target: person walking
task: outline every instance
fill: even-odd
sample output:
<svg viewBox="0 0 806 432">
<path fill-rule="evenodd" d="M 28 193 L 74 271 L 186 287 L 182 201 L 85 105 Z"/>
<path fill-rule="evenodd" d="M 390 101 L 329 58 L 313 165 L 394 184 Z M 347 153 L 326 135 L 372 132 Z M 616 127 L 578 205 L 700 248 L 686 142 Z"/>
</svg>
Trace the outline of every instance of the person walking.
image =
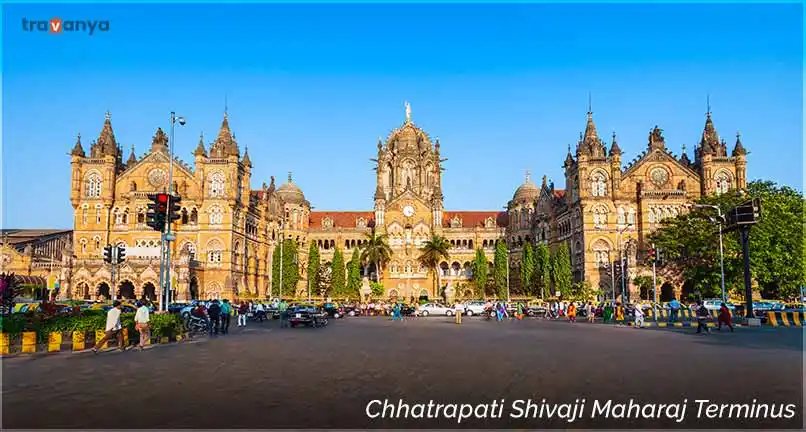
<svg viewBox="0 0 806 432">
<path fill-rule="evenodd" d="M 208 309 L 208 313 L 210 320 L 210 335 L 218 335 L 221 327 L 221 319 L 220 321 L 222 310 L 220 304 L 218 300 L 213 300 Z"/>
<path fill-rule="evenodd" d="M 698 334 L 702 333 L 703 328 L 706 334 L 710 334 L 710 330 L 707 325 L 707 321 L 709 317 L 709 311 L 704 305 L 702 300 L 698 300 L 698 306 L 696 310 L 697 324 L 698 322 L 697 331 Z"/>
<path fill-rule="evenodd" d="M 240 327 L 246 327 L 247 316 L 249 312 L 249 307 L 245 302 L 241 301 L 238 310 L 237 325 Z"/>
<path fill-rule="evenodd" d="M 515 316 L 517 320 L 522 320 L 524 316 L 524 307 L 523 303 L 518 302 L 520 303 L 517 303 L 516 308 Z"/>
<path fill-rule="evenodd" d="M 228 334 L 229 329 L 233 310 L 232 306 L 228 299 L 224 299 L 221 305 L 220 310 L 220 316 L 221 334 L 225 335 Z"/>
<path fill-rule="evenodd" d="M 593 323 L 595 319 L 595 311 L 591 302 L 588 302 L 586 306 L 585 305 L 586 311 L 586 316 L 587 320 L 589 323 Z"/>
<path fill-rule="evenodd" d="M 455 316 L 456 324 L 462 324 L 462 315 L 464 311 L 464 307 L 461 303 L 457 302 L 454 306 L 454 312 Z"/>
<path fill-rule="evenodd" d="M 615 321 L 622 323 L 624 320 L 624 307 L 620 304 L 622 303 L 618 303 L 616 304 L 615 313 Z"/>
<path fill-rule="evenodd" d="M 135 328 L 139 333 L 140 337 L 139 339 L 138 350 L 142 351 L 150 341 L 150 312 L 147 300 L 137 301 L 138 307 L 134 318 L 135 324 Z"/>
<path fill-rule="evenodd" d="M 281 300 L 278 306 L 278 310 L 280 314 L 280 327 L 283 328 L 288 327 L 289 322 L 289 318 L 287 310 L 288 309 L 288 305 L 284 299 Z"/>
<path fill-rule="evenodd" d="M 634 324 L 636 328 L 640 328 L 643 327 L 644 323 L 644 313 L 642 307 L 642 305 L 636 305 L 634 309 Z"/>
<path fill-rule="evenodd" d="M 725 324 L 730 330 L 732 332 L 735 330 L 732 324 L 732 320 L 731 313 L 725 302 L 723 302 L 720 307 L 718 317 L 718 330 L 721 331 L 722 325 Z"/>
<path fill-rule="evenodd" d="M 120 321 L 121 311 L 121 302 L 117 300 L 113 302 L 113 306 L 107 313 L 104 337 L 99 341 L 98 341 L 92 349 L 93 353 L 98 354 L 100 348 L 111 339 L 114 337 L 117 339 L 118 347 L 119 351 L 125 351 L 124 340 L 123 342 L 122 326 Z"/>
<path fill-rule="evenodd" d="M 567 314 L 569 322 L 576 322 L 576 316 L 577 314 L 576 305 L 574 302 L 570 302 L 567 308 Z"/>
<path fill-rule="evenodd" d="M 678 298 L 674 298 L 669 302 L 670 314 L 670 318 L 669 322 L 677 322 L 678 318 L 678 315 L 681 308 L 681 303 L 676 299 Z"/>
</svg>

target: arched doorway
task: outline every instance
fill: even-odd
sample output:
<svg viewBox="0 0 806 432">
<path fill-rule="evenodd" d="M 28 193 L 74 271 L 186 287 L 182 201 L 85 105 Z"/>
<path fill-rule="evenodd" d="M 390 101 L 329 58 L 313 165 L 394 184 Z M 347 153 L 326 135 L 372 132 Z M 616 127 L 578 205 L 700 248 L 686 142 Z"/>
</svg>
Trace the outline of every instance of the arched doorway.
<svg viewBox="0 0 806 432">
<path fill-rule="evenodd" d="M 422 300 L 428 300 L 429 298 L 429 294 L 427 290 L 423 289 L 422 291 L 421 289 L 419 296 L 421 301 Z"/>
<path fill-rule="evenodd" d="M 103 300 L 107 300 L 111 299 L 111 291 L 109 285 L 105 282 L 103 282 L 98 285 L 97 290 L 99 298 Z"/>
<path fill-rule="evenodd" d="M 196 277 L 192 277 L 189 284 L 190 298 L 192 300 L 198 300 L 199 298 L 198 281 Z"/>
<path fill-rule="evenodd" d="M 89 286 L 86 282 L 82 282 L 80 283 L 79 283 L 74 294 L 75 298 L 80 298 L 85 300 L 89 300 L 90 298 L 90 291 Z"/>
<path fill-rule="evenodd" d="M 697 299 L 695 293 L 696 289 L 694 281 L 686 280 L 682 287 L 682 294 L 680 300 L 685 301 L 693 301 Z"/>
<path fill-rule="evenodd" d="M 156 289 L 156 288 L 153 283 L 149 282 L 146 282 L 143 287 L 143 297 L 153 302 L 157 300 Z"/>
<path fill-rule="evenodd" d="M 640 296 L 641 300 L 650 300 L 650 287 L 648 286 L 642 286 L 644 285 L 640 286 Z"/>
<path fill-rule="evenodd" d="M 660 293 L 660 302 L 666 302 L 671 301 L 674 297 L 674 287 L 668 281 L 661 286 Z"/>
<path fill-rule="evenodd" d="M 131 281 L 125 280 L 119 286 L 119 292 L 120 298 L 125 299 L 136 299 L 135 288 Z"/>
</svg>

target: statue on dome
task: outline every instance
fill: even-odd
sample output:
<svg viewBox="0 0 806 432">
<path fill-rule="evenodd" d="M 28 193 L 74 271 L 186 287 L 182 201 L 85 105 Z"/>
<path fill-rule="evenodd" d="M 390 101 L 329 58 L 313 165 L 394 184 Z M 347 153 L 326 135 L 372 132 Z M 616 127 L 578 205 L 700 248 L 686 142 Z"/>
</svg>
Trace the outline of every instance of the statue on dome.
<svg viewBox="0 0 806 432">
<path fill-rule="evenodd" d="M 405 104 L 406 122 L 411 122 L 411 118 L 412 114 L 411 109 L 411 105 L 406 100 Z"/>
</svg>

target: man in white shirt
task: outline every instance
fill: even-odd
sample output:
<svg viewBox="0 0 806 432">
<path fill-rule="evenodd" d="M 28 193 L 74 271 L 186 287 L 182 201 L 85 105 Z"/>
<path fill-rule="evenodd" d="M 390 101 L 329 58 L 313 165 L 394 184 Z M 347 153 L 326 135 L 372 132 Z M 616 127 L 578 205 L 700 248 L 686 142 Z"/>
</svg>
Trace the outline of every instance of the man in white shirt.
<svg viewBox="0 0 806 432">
<path fill-rule="evenodd" d="M 143 350 L 150 340 L 150 311 L 148 306 L 148 302 L 145 300 L 137 303 L 138 307 L 134 318 L 136 330 L 140 333 L 140 341 L 138 347 L 139 350 Z"/>
<path fill-rule="evenodd" d="M 99 348 L 104 346 L 104 344 L 114 337 L 116 337 L 118 344 L 118 348 L 121 352 L 125 350 L 123 339 L 122 328 L 120 321 L 121 311 L 121 302 L 116 300 L 113 304 L 113 307 L 108 311 L 107 316 L 105 330 L 105 336 L 99 341 L 95 345 L 92 350 L 96 355 L 99 351 Z"/>
</svg>

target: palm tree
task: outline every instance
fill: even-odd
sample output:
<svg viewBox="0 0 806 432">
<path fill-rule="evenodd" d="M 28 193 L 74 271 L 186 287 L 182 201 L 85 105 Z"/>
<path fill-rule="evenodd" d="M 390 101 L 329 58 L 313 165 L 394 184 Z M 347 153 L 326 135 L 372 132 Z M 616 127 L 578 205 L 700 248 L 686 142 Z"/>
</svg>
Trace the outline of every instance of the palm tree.
<svg viewBox="0 0 806 432">
<path fill-rule="evenodd" d="M 371 233 L 365 234 L 367 242 L 361 246 L 361 252 L 360 259 L 362 263 L 373 263 L 376 267 L 376 282 L 380 282 L 381 274 L 382 269 L 386 263 L 390 261 L 392 255 L 392 251 L 388 243 L 388 236 L 385 234 L 378 234 L 373 226 Z"/>
<path fill-rule="evenodd" d="M 433 271 L 436 275 L 434 282 L 437 286 L 441 287 L 441 279 L 439 269 L 439 265 L 441 261 L 450 259 L 449 250 L 451 246 L 447 239 L 438 235 L 434 235 L 431 239 L 425 242 L 422 247 L 422 252 L 419 258 L 420 263 Z M 439 295 L 435 287 L 434 292 Z"/>
</svg>

